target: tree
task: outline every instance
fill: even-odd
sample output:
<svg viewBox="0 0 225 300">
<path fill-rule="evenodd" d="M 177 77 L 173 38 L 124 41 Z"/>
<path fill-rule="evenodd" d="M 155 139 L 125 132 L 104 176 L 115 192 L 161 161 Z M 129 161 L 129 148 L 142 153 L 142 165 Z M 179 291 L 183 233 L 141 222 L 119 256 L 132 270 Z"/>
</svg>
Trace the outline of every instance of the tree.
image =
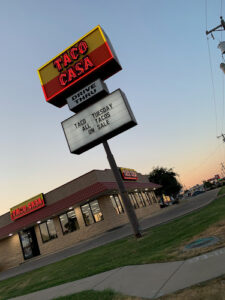
<svg viewBox="0 0 225 300">
<path fill-rule="evenodd" d="M 177 193 L 178 194 L 182 187 L 181 185 L 176 178 L 177 174 L 174 172 L 172 168 L 169 169 L 161 167 L 155 167 L 150 173 L 148 179 L 149 177 L 149 181 L 158 184 L 162 186 L 160 189 L 156 190 L 156 194 L 160 196 L 163 194 L 170 196 L 176 197 Z"/>
</svg>

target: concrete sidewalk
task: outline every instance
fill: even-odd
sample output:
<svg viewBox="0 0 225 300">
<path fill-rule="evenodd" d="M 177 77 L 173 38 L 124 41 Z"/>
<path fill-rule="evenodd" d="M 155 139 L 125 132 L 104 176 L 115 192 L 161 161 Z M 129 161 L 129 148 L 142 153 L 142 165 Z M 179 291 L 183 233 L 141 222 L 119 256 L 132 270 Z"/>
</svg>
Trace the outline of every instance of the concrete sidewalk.
<svg viewBox="0 0 225 300">
<path fill-rule="evenodd" d="M 108 288 L 126 295 L 155 299 L 159 297 L 193 285 L 225 274 L 225 247 L 184 261 L 129 266 L 119 268 L 93 276 L 36 292 L 23 296 L 12 298 L 19 300 L 38 300 L 42 299 L 47 300 L 91 289 L 101 291 Z"/>
</svg>

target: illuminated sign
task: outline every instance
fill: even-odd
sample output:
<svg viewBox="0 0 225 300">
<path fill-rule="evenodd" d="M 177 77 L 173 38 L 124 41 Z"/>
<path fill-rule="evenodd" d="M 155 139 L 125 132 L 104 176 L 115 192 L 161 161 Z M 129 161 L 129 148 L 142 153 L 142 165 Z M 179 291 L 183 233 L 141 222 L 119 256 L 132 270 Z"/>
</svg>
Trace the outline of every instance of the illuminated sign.
<svg viewBox="0 0 225 300">
<path fill-rule="evenodd" d="M 165 203 L 170 203 L 171 201 L 170 197 L 163 194 L 163 199 Z"/>
<path fill-rule="evenodd" d="M 43 199 L 43 194 L 40 194 L 10 209 L 10 215 L 12 220 L 15 220 L 24 216 L 45 206 L 44 197 Z"/>
<path fill-rule="evenodd" d="M 71 96 L 67 98 L 67 103 L 69 107 L 70 111 L 77 112 L 83 109 L 88 106 L 90 102 L 93 103 L 109 94 L 108 89 L 105 84 L 105 83 L 98 79 L 76 93 Z"/>
<path fill-rule="evenodd" d="M 119 89 L 95 103 L 68 119 L 62 122 L 62 125 L 71 153 L 80 154 L 89 149 L 99 144 L 104 140 L 111 138 L 120 133 L 138 124 L 137 123 L 126 98 L 125 94 Z"/>
<path fill-rule="evenodd" d="M 99 78 L 104 80 L 122 69 L 114 52 L 110 42 L 99 25 L 62 52 L 39 69 L 38 70 L 39 77 L 41 82 L 46 101 L 53 104 L 58 107 L 61 107 L 66 104 L 66 98 L 86 85 Z"/>
<path fill-rule="evenodd" d="M 137 173 L 134 169 L 124 168 L 120 168 L 120 171 L 123 179 L 126 180 L 131 180 L 135 181 L 139 178 L 137 178 Z"/>
</svg>

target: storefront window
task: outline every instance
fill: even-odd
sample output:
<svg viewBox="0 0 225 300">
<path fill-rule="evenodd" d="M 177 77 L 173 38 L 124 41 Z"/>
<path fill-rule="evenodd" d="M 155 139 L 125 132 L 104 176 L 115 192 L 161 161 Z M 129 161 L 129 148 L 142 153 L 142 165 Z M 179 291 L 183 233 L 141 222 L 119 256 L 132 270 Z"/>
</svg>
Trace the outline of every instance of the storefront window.
<svg viewBox="0 0 225 300">
<path fill-rule="evenodd" d="M 139 205 L 139 207 L 145 207 L 146 205 L 143 198 L 141 193 L 140 192 L 136 192 L 135 194 L 137 201 Z"/>
<path fill-rule="evenodd" d="M 74 210 L 72 210 L 59 216 L 59 218 L 61 225 L 63 233 L 64 234 L 68 234 L 66 233 L 72 232 L 78 229 L 79 229 L 79 225 L 75 214 Z"/>
<path fill-rule="evenodd" d="M 97 200 L 94 200 L 82 206 L 81 205 L 81 209 L 86 226 L 90 225 L 96 222 L 103 220 L 103 216 L 100 210 L 100 208 Z"/>
<path fill-rule="evenodd" d="M 114 208 L 116 210 L 117 214 L 121 214 L 124 213 L 124 210 L 119 198 L 118 195 L 114 194 L 115 195 L 110 195 L 110 198 Z"/>
<path fill-rule="evenodd" d="M 135 197 L 133 193 L 130 193 L 128 194 L 132 204 L 135 209 L 139 207 L 139 206 Z"/>
<path fill-rule="evenodd" d="M 81 206 L 81 209 L 83 216 L 86 226 L 90 225 L 94 223 L 94 219 L 92 214 L 91 211 L 89 204 L 84 204 L 86 205 Z"/>
<path fill-rule="evenodd" d="M 153 202 L 153 203 L 157 203 L 157 199 L 154 192 L 149 192 L 149 194 Z"/>
<path fill-rule="evenodd" d="M 146 200 L 146 201 L 150 206 L 152 203 L 150 196 L 148 192 L 144 192 Z"/>
<path fill-rule="evenodd" d="M 49 220 L 40 224 L 39 227 L 43 243 L 44 242 L 46 242 L 52 239 L 57 238 L 57 234 L 55 228 L 54 223 L 52 219 Z"/>
<path fill-rule="evenodd" d="M 95 222 L 99 222 L 99 221 L 103 220 L 103 216 L 100 210 L 100 208 L 97 200 L 95 200 L 89 203 L 90 205 L 91 210 L 93 214 Z"/>
</svg>

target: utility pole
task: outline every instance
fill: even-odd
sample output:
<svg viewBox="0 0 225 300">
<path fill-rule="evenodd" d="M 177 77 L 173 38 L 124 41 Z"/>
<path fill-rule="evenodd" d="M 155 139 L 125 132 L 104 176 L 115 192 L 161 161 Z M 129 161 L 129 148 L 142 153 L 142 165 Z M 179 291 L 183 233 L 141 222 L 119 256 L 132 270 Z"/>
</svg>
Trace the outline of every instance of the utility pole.
<svg viewBox="0 0 225 300">
<path fill-rule="evenodd" d="M 106 152 L 109 163 L 112 171 L 116 180 L 125 209 L 129 220 L 133 230 L 135 237 L 138 238 L 142 237 L 139 227 L 139 223 L 135 212 L 130 200 L 123 181 L 122 179 L 115 160 L 113 155 L 110 149 L 107 141 L 103 141 L 103 145 Z"/>
<path fill-rule="evenodd" d="M 214 37 L 212 33 L 212 32 L 217 31 L 221 31 L 225 30 L 225 21 L 224 21 L 222 16 L 219 18 L 221 19 L 220 23 L 221 24 L 208 31 L 206 31 L 206 35 L 211 34 L 211 35 L 214 40 Z"/>
</svg>

